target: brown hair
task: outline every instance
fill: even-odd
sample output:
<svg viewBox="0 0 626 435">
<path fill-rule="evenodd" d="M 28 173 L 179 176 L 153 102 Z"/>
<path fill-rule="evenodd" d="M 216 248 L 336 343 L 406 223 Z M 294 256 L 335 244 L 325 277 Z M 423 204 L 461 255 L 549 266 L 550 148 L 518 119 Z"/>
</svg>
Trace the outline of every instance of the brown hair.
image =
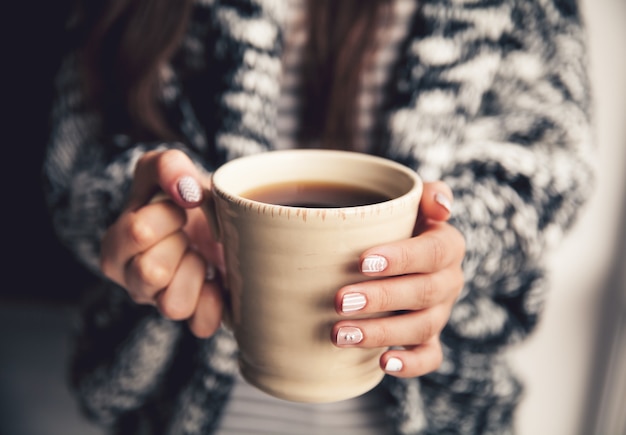
<svg viewBox="0 0 626 435">
<path fill-rule="evenodd" d="M 174 138 L 175 134 L 167 124 L 157 99 L 161 68 L 176 51 L 184 35 L 193 0 L 85 0 L 78 10 L 86 33 L 86 39 L 82 50 L 83 70 L 88 93 L 92 102 L 100 108 L 108 124 L 141 138 L 149 137 L 164 139 Z"/>
<path fill-rule="evenodd" d="M 318 139 L 323 148 L 349 149 L 353 147 L 358 112 L 357 107 L 361 72 L 370 60 L 375 48 L 375 41 L 377 25 L 387 12 L 389 0 L 310 0 L 308 4 L 309 36 L 307 51 L 307 67 L 304 72 L 304 88 L 301 139 L 305 142 Z"/>
<path fill-rule="evenodd" d="M 83 55 L 84 75 L 88 93 L 104 114 L 106 122 L 135 136 L 168 139 L 175 137 L 173 130 L 168 126 L 157 99 L 160 69 L 171 57 L 179 46 L 186 30 L 193 0 L 83 0 L 80 15 L 86 34 Z M 390 0 L 308 0 L 309 36 L 306 58 L 308 62 L 304 79 L 305 88 L 303 103 L 301 139 L 306 142 L 318 138 L 324 148 L 351 148 L 354 140 L 356 106 L 359 88 L 359 77 L 373 46 L 376 33 L 372 31 Z"/>
</svg>

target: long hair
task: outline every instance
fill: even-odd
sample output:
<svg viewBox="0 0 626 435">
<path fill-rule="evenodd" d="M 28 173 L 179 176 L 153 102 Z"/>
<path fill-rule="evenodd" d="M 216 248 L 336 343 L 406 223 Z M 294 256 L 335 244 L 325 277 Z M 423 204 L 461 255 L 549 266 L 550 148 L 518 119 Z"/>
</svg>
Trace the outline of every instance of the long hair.
<svg viewBox="0 0 626 435">
<path fill-rule="evenodd" d="M 175 138 L 176 134 L 167 123 L 158 100 L 161 68 L 177 50 L 185 33 L 193 0 L 82 0 L 80 4 L 78 13 L 85 40 L 81 51 L 84 81 L 90 101 L 99 108 L 103 114 L 105 122 L 114 129 L 118 129 L 140 138 L 169 139 Z"/>
<path fill-rule="evenodd" d="M 175 53 L 184 36 L 194 0 L 83 0 L 78 13 L 85 32 L 82 61 L 86 88 L 91 99 L 102 111 L 106 123 L 117 129 L 121 129 L 137 137 L 147 137 L 164 140 L 174 138 L 176 133 L 167 123 L 157 98 L 161 69 Z M 309 0 L 307 4 L 309 41 L 307 45 L 302 117 L 300 138 L 305 140 L 318 139 L 323 147 L 349 149 L 353 146 L 360 75 L 374 47 L 376 33 L 374 29 L 390 0 Z"/>
<path fill-rule="evenodd" d="M 374 54 L 377 24 L 388 14 L 389 0 L 309 0 L 308 5 L 308 27 L 309 37 L 305 57 L 303 108 L 300 137 L 305 143 L 316 139 L 323 148 L 352 149 L 357 128 L 358 102 L 361 74 Z"/>
</svg>

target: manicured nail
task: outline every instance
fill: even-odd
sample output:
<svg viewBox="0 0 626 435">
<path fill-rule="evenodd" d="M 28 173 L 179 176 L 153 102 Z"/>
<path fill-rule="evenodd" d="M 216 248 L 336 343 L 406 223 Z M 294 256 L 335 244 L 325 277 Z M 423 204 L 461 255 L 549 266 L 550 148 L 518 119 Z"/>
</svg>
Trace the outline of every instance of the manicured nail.
<svg viewBox="0 0 626 435">
<path fill-rule="evenodd" d="M 445 208 L 448 213 L 450 213 L 452 209 L 452 204 L 450 199 L 442 193 L 439 192 L 435 194 L 434 198 L 435 202 L 442 206 L 444 208 Z"/>
<path fill-rule="evenodd" d="M 199 202 L 202 198 L 202 191 L 200 185 L 190 176 L 184 176 L 178 180 L 177 185 L 178 191 L 181 197 L 185 202 L 190 203 L 194 203 Z"/>
<path fill-rule="evenodd" d="M 362 331 L 358 328 L 354 327 L 343 327 L 338 329 L 336 340 L 338 345 L 351 345 L 360 343 L 363 339 L 363 335 Z"/>
<path fill-rule="evenodd" d="M 403 366 L 403 364 L 401 360 L 397 358 L 393 357 L 392 357 L 387 360 L 385 367 L 385 371 L 390 372 L 398 372 L 402 370 Z"/>
<path fill-rule="evenodd" d="M 372 273 L 381 272 L 385 270 L 388 264 L 386 258 L 379 255 L 373 255 L 366 257 L 363 261 L 361 265 L 361 272 Z"/>
<path fill-rule="evenodd" d="M 358 311 L 365 307 L 366 303 L 366 299 L 364 295 L 360 293 L 348 293 L 343 296 L 342 301 L 342 312 L 353 312 Z"/>
</svg>

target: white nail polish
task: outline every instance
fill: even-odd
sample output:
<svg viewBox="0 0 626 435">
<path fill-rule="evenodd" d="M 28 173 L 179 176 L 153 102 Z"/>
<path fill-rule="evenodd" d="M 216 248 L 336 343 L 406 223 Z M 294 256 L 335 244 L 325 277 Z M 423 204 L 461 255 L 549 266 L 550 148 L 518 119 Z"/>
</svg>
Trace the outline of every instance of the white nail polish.
<svg viewBox="0 0 626 435">
<path fill-rule="evenodd" d="M 338 330 L 336 340 L 338 345 L 351 345 L 360 343 L 363 339 L 363 335 L 362 331 L 358 328 L 354 327 L 343 327 Z"/>
<path fill-rule="evenodd" d="M 449 198 L 443 194 L 439 192 L 435 194 L 434 198 L 436 203 L 437 203 L 443 207 L 448 211 L 446 212 L 451 212 L 452 206 L 452 204 Z"/>
<path fill-rule="evenodd" d="M 365 307 L 366 303 L 366 299 L 364 295 L 360 293 L 348 293 L 343 296 L 342 303 L 342 312 L 353 312 L 358 311 Z"/>
<path fill-rule="evenodd" d="M 374 273 L 381 272 L 385 270 L 388 264 L 386 258 L 379 255 L 373 255 L 366 257 L 363 261 L 361 265 L 361 271 L 368 273 Z"/>
<path fill-rule="evenodd" d="M 402 370 L 403 366 L 403 364 L 401 360 L 397 358 L 393 357 L 392 357 L 387 360 L 385 367 L 385 371 L 390 372 L 398 372 Z"/>
<path fill-rule="evenodd" d="M 177 185 L 178 191 L 180 195 L 183 200 L 189 203 L 194 203 L 200 201 L 202 197 L 202 192 L 201 188 L 197 182 L 193 178 L 189 176 L 184 176 L 178 180 Z"/>
</svg>

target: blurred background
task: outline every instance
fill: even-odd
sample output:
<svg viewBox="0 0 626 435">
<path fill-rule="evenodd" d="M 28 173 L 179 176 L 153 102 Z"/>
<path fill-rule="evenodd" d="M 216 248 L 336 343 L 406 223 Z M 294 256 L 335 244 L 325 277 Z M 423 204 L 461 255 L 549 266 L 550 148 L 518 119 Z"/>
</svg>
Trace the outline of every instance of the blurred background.
<svg viewBox="0 0 626 435">
<path fill-rule="evenodd" d="M 534 335 L 511 353 L 511 362 L 526 384 L 525 398 L 517 415 L 518 435 L 550 434 L 555 435 L 626 435 L 626 210 L 626 0 L 583 0 L 581 4 L 589 29 L 590 69 L 595 95 L 599 178 L 596 193 L 565 242 L 550 258 L 552 288 L 544 317 Z M 48 2 L 42 0 L 23 4 L 28 8 L 14 15 L 8 12 L 10 36 L 6 41 L 4 73 L 9 75 L 3 95 L 5 103 L 3 129 L 10 132 L 5 146 L 9 148 L 4 170 L 6 203 L 3 221 L 8 245 L 3 262 L 4 284 L 0 289 L 0 435 L 103 435 L 101 431 L 83 419 L 67 389 L 65 368 L 80 290 L 91 281 L 54 237 L 43 202 L 39 173 L 47 131 L 46 120 L 54 70 L 57 66 L 62 47 L 70 43 L 63 32 L 63 20 L 71 3 L 67 0 Z"/>
<path fill-rule="evenodd" d="M 626 147 L 626 0 L 581 0 L 580 4 L 586 18 L 589 36 L 590 73 L 595 94 L 596 138 L 598 150 L 598 185 L 593 199 L 584 210 L 576 226 L 563 245 L 551 255 L 552 288 L 545 314 L 537 332 L 512 355 L 512 361 L 527 383 L 525 399 L 518 414 L 518 430 L 521 435 L 542 434 L 563 434 L 626 435 Z"/>
</svg>

